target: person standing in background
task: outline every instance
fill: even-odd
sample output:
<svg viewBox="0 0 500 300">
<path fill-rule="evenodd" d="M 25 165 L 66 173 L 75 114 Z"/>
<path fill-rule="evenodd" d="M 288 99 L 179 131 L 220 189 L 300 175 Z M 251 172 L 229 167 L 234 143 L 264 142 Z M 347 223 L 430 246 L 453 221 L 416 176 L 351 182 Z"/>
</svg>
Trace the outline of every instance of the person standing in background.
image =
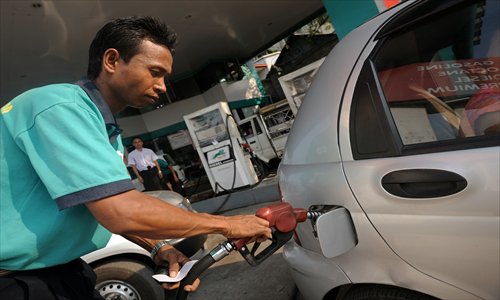
<svg viewBox="0 0 500 300">
<path fill-rule="evenodd" d="M 165 159 L 161 158 L 160 157 L 157 161 L 158 163 L 163 176 L 163 181 L 165 184 L 168 190 L 175 191 L 173 187 L 173 186 L 178 184 L 179 180 L 175 170 L 173 168 Z"/>
<path fill-rule="evenodd" d="M 165 186 L 163 183 L 163 174 L 160 167 L 158 163 L 158 158 L 156 154 L 151 150 L 143 147 L 143 140 L 139 137 L 135 137 L 133 140 L 133 145 L 136 149 L 128 154 L 128 163 L 132 168 L 139 181 L 144 185 L 145 191 L 161 190 L 165 190 Z"/>
</svg>

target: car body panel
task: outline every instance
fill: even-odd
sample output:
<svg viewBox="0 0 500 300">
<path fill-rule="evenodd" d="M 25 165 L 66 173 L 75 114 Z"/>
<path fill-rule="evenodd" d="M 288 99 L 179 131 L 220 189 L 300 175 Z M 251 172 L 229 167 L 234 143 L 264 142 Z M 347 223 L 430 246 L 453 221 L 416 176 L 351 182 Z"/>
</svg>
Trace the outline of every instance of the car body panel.
<svg viewBox="0 0 500 300">
<path fill-rule="evenodd" d="M 499 171 L 499 151 L 497 147 L 419 155 L 405 157 L 376 159 L 344 162 L 345 173 L 354 194 L 364 209 L 370 220 L 387 243 L 400 257 L 416 268 L 427 274 L 464 289 L 486 299 L 494 299 L 499 293 L 499 276 L 500 254 L 499 199 L 493 195 L 498 195 Z M 445 197 L 413 199 L 394 196 L 385 191 L 381 185 L 382 176 L 396 169 L 430 169 L 447 170 L 463 176 L 469 184 L 462 192 Z M 486 177 L 480 173 L 492 175 Z"/>
<path fill-rule="evenodd" d="M 291 274 L 296 284 L 299 288 L 304 298 L 311 299 L 321 299 L 331 288 L 331 281 L 336 282 L 339 284 L 349 284 L 350 280 L 344 273 L 337 264 L 327 259 L 320 254 L 303 248 L 298 246 L 293 240 L 284 245 L 283 257 L 284 256 L 291 270 Z M 314 285 L 309 283 L 314 282 Z"/>
<path fill-rule="evenodd" d="M 498 146 L 466 149 L 439 150 L 438 152 L 354 160 L 352 147 L 351 112 L 356 85 L 367 60 L 377 48 L 379 41 L 374 37 L 397 13 L 425 1 L 406 1 L 374 18 L 356 29 L 336 45 L 319 70 L 298 113 L 288 139 L 284 155 L 279 170 L 279 182 L 283 200 L 289 202 L 295 207 L 307 208 L 317 205 L 340 205 L 350 213 L 359 243 L 346 253 L 329 259 L 321 255 L 322 251 L 310 221 L 297 226 L 297 235 L 301 243 L 289 242 L 284 249 L 284 256 L 305 299 L 322 299 L 329 290 L 344 285 L 348 281 L 354 284 L 361 283 L 387 284 L 422 292 L 442 299 L 497 299 L 500 294 L 499 287 L 500 219 L 499 188 L 500 150 Z M 392 195 L 382 187 L 382 177 L 393 171 L 414 169 L 447 171 L 463 177 L 468 184 L 464 189 L 452 195 L 430 198 L 405 198 Z M 329 228 L 332 235 L 339 228 Z"/>
<path fill-rule="evenodd" d="M 310 233 L 314 231 L 310 221 L 298 224 L 296 232 L 301 242 L 302 247 L 292 241 L 288 243 L 283 252 L 286 261 L 290 267 L 294 278 L 304 298 L 309 299 L 322 299 L 327 291 L 326 286 L 334 287 L 346 284 L 345 280 L 332 280 L 332 278 L 341 278 L 345 276 L 350 281 L 360 283 L 380 283 L 397 285 L 432 294 L 444 299 L 480 299 L 472 294 L 423 273 L 401 259 L 387 244 L 368 218 L 353 196 L 343 174 L 342 166 L 339 162 L 331 164 L 307 165 L 281 165 L 279 170 L 280 186 L 283 198 L 293 206 L 308 208 L 314 205 L 338 205 L 344 207 L 349 211 L 356 230 L 358 243 L 353 249 L 342 255 L 329 259 L 323 256 L 319 241 Z M 324 228 L 334 235 L 337 228 Z M 337 266 L 332 269 L 331 264 Z"/>
<path fill-rule="evenodd" d="M 281 163 L 279 170 L 279 177 L 281 192 L 285 201 L 289 202 L 295 207 L 302 207 L 308 209 L 312 206 L 320 204 L 329 205 L 338 205 L 347 208 L 352 216 L 363 213 L 362 209 L 357 203 L 351 192 L 346 180 L 340 163 L 336 163 L 305 165 L 289 165 Z M 306 249 L 321 253 L 321 248 L 318 239 L 310 234 L 313 230 L 312 226 L 310 222 L 304 222 L 297 225 L 296 233 Z"/>
<path fill-rule="evenodd" d="M 99 260 L 111 257 L 118 255 L 121 255 L 125 253 L 130 254 L 138 254 L 146 256 L 149 256 L 149 254 L 146 250 L 134 243 L 129 241 L 123 237 L 119 235 L 113 234 L 105 247 L 92 252 L 80 257 L 85 261 L 90 264 Z"/>
</svg>

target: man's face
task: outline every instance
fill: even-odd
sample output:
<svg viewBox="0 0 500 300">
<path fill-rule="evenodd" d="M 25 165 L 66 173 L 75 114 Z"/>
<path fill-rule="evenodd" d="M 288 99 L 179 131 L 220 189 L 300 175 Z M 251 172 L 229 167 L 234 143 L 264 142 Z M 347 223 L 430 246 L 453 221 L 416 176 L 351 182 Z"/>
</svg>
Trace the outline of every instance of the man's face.
<svg viewBox="0 0 500 300">
<path fill-rule="evenodd" d="M 140 45 L 139 52 L 126 63 L 121 58 L 116 61 L 115 66 L 115 71 L 111 79 L 109 87 L 113 95 L 113 99 L 109 99 L 117 106 L 129 106 L 139 108 L 155 103 L 159 100 L 159 94 L 166 92 L 165 77 L 171 73 L 173 60 L 171 53 L 167 47 L 156 44 L 148 40 L 144 40 Z"/>
<path fill-rule="evenodd" d="M 136 147 L 134 148 L 139 150 L 142 149 L 143 145 L 143 144 L 142 140 L 138 139 L 134 139 L 133 142 L 133 146 Z"/>
</svg>

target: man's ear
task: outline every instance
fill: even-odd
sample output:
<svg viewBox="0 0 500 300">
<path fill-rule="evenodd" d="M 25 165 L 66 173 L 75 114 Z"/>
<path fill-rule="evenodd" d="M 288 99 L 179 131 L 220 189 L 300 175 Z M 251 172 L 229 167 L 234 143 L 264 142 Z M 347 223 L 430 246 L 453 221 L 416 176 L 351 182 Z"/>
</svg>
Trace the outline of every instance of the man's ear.
<svg viewBox="0 0 500 300">
<path fill-rule="evenodd" d="M 114 73 L 116 68 L 116 65 L 120 57 L 118 50 L 117 50 L 113 48 L 109 48 L 104 52 L 103 57 L 103 68 L 105 72 L 110 73 Z"/>
</svg>

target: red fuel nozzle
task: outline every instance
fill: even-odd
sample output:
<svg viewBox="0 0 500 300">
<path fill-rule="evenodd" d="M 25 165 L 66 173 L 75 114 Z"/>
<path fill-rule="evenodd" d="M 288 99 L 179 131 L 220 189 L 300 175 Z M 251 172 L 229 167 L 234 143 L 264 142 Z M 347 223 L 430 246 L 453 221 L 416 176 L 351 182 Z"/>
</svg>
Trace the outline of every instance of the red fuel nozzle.
<svg viewBox="0 0 500 300">
<path fill-rule="evenodd" d="M 270 227 L 272 227 L 279 231 L 284 233 L 292 231 L 296 228 L 297 223 L 304 222 L 307 218 L 307 210 L 300 208 L 293 208 L 289 203 L 285 202 L 274 204 L 269 206 L 260 208 L 255 215 L 266 220 L 270 222 Z"/>
<path fill-rule="evenodd" d="M 272 244 L 257 254 L 260 243 L 255 243 L 251 250 L 245 246 L 248 239 L 241 239 L 232 241 L 234 248 L 240 252 L 240 253 L 250 265 L 257 265 L 271 255 L 282 246 L 293 236 L 293 232 L 299 222 L 303 222 L 308 219 L 308 214 L 305 209 L 297 208 L 293 208 L 287 201 L 260 208 L 255 215 L 268 221 L 270 226 L 273 230 Z"/>
<path fill-rule="evenodd" d="M 287 202 L 280 203 L 261 208 L 256 212 L 256 216 L 267 220 L 273 230 L 273 236 L 271 240 L 271 244 L 261 251 L 257 253 L 260 243 L 256 241 L 252 249 L 248 249 L 246 244 L 249 240 L 248 238 L 240 239 L 232 239 L 220 244 L 198 262 L 193 267 L 186 278 L 182 280 L 177 295 L 177 299 L 185 299 L 188 293 L 182 288 L 188 284 L 192 284 L 197 277 L 212 264 L 227 256 L 232 250 L 237 250 L 250 265 L 256 266 L 269 257 L 290 240 L 293 235 L 293 231 L 299 223 L 311 218 L 309 213 L 304 209 L 300 208 L 294 208 Z"/>
</svg>

